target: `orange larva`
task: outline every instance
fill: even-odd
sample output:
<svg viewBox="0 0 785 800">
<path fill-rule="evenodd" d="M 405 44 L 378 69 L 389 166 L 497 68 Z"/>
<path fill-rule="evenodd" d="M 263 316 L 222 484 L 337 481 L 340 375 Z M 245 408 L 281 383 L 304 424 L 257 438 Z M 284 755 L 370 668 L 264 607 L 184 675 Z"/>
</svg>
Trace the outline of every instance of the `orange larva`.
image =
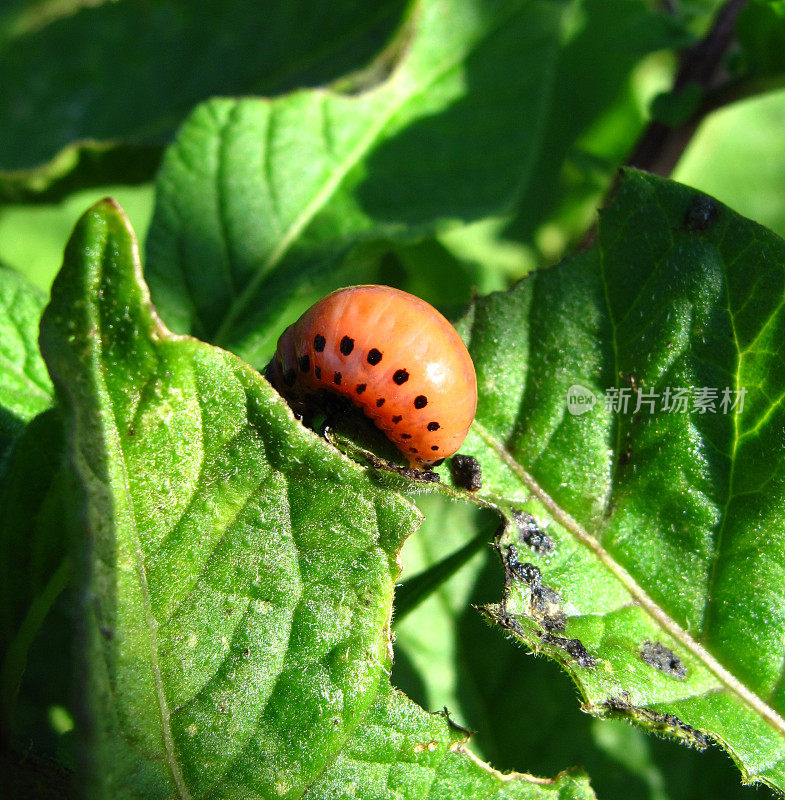
<svg viewBox="0 0 785 800">
<path fill-rule="evenodd" d="M 301 400 L 325 390 L 350 399 L 395 444 L 413 467 L 424 468 L 455 453 L 463 442 L 476 412 L 477 396 L 476 376 L 471 358 L 456 330 L 436 309 L 415 296 L 387 286 L 363 285 L 337 290 L 316 303 L 282 334 L 267 374 L 274 386 L 289 399 Z"/>
</svg>

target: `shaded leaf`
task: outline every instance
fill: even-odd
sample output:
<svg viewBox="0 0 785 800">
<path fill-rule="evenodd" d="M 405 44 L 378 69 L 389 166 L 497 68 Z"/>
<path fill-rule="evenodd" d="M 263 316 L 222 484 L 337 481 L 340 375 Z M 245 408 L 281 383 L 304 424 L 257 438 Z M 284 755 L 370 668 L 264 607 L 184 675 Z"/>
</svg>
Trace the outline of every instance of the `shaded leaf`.
<svg viewBox="0 0 785 800">
<path fill-rule="evenodd" d="M 576 189 L 569 184 L 576 182 L 574 176 L 566 177 L 563 167 L 578 139 L 598 123 L 623 93 L 634 67 L 648 54 L 658 50 L 683 48 L 692 41 L 685 22 L 662 11 L 654 12 L 650 4 L 620 0 L 584 0 L 572 8 L 564 44 L 559 53 L 555 68 L 553 97 L 548 109 L 543 148 L 535 163 L 529 187 L 511 224 L 511 232 L 521 239 L 530 240 L 537 228 L 547 221 L 557 203 L 564 203 Z M 608 143 L 619 141 L 619 145 L 612 147 L 615 164 L 607 164 L 608 183 L 622 158 L 629 152 L 645 122 L 638 113 L 624 117 L 616 113 L 612 125 L 606 126 Z M 598 144 L 595 138 L 593 152 L 600 156 Z M 603 195 L 598 191 L 597 200 Z"/>
<path fill-rule="evenodd" d="M 80 667 L 83 778 L 90 796 L 244 797 L 249 795 L 330 797 L 349 777 L 371 796 L 392 797 L 392 788 L 372 789 L 386 763 L 394 774 L 425 771 L 453 796 L 522 797 L 545 795 L 591 798 L 584 777 L 564 777 L 555 784 L 494 774 L 470 757 L 445 721 L 428 717 L 401 696 L 387 701 L 391 638 L 389 622 L 398 551 L 420 516 L 406 500 L 379 487 L 359 468 L 295 421 L 289 409 L 261 376 L 227 352 L 166 331 L 151 308 L 131 230 L 118 207 L 107 200 L 90 210 L 77 225 L 42 323 L 42 348 L 73 430 L 71 454 L 86 493 L 88 528 L 75 553 L 83 599 L 83 663 Z M 401 732 L 414 744 L 410 755 L 400 751 Z"/>
<path fill-rule="evenodd" d="M 477 219 L 507 209 L 530 174 L 538 149 L 565 3 L 548 0 L 518 0 L 503 4 L 481 0 L 455 4 L 439 0 L 421 0 L 413 7 L 401 56 L 388 80 L 354 97 L 323 90 L 299 92 L 273 100 L 215 100 L 198 108 L 181 130 L 165 158 L 159 179 L 156 211 L 148 240 L 148 275 L 156 303 L 166 323 L 179 332 L 189 332 L 227 347 L 257 366 L 263 365 L 284 325 L 337 283 L 333 268 L 347 248 L 363 238 L 415 238 L 457 220 Z"/>
<path fill-rule="evenodd" d="M 15 740 L 27 744 L 31 726 L 46 727 L 46 708 L 55 698 L 62 703 L 68 703 L 67 666 L 71 653 L 68 644 L 49 650 L 44 667 L 44 679 L 29 696 L 32 706 L 18 716 L 19 693 L 28 663 L 29 651 L 45 620 L 69 580 L 70 566 L 68 559 L 68 519 L 65 499 L 72 486 L 63 465 L 63 433 L 58 411 L 50 409 L 37 417 L 27 426 L 14 448 L 0 493 L 0 732 L 7 742 Z M 70 626 L 65 625 L 62 632 L 67 642 Z M 50 647 L 56 637 L 49 637 Z"/>
<path fill-rule="evenodd" d="M 601 216 L 598 243 L 593 250 L 518 284 L 511 292 L 480 299 L 465 322 L 481 388 L 477 420 L 464 449 L 482 460 L 485 496 L 530 515 L 509 526 L 500 543 L 508 569 L 509 593 L 487 613 L 517 638 L 559 660 L 576 679 L 589 711 L 599 715 L 623 716 L 700 748 L 713 740 L 729 749 L 746 779 L 782 787 L 785 750 L 782 685 L 783 599 L 781 518 L 784 477 L 782 470 L 784 372 L 781 352 L 785 246 L 776 236 L 688 188 L 637 173 L 627 173 L 616 200 Z M 717 389 L 714 411 L 661 411 L 666 388 Z M 545 556 L 526 546 L 528 525 L 536 525 L 557 545 Z M 612 413 L 603 401 L 606 390 L 624 390 L 632 398 L 627 412 Z M 597 401 L 584 415 L 567 413 L 569 387 Z M 733 401 L 736 391 L 747 390 L 742 414 L 721 406 L 726 386 Z M 659 646 L 672 654 L 664 662 L 653 654 Z"/>
<path fill-rule="evenodd" d="M 112 144 L 159 145 L 165 142 L 182 117 L 198 102 L 216 94 L 277 93 L 298 86 L 323 84 L 365 64 L 393 31 L 405 3 L 400 0 L 361 5 L 351 2 L 269 2 L 262 11 L 254 2 L 223 3 L 212 0 L 184 3 L 173 0 L 131 0 L 122 3 L 74 4 L 53 14 L 42 8 L 38 19 L 18 21 L 6 43 L 0 39 L 0 68 L 4 76 L 0 100 L 0 116 L 6 121 L 0 132 L 1 167 L 7 171 L 29 169 L 50 161 L 62 150 L 78 142 L 68 170 L 80 168 Z M 30 193 L 44 189 L 56 178 L 63 178 L 64 153 L 50 167 L 31 173 Z M 115 175 L 99 174 L 92 179 L 106 185 Z M 18 174 L 15 183 L 18 191 L 25 189 Z M 135 165 L 154 169 L 154 161 Z M 86 174 L 76 179 L 85 185 Z"/>
</svg>

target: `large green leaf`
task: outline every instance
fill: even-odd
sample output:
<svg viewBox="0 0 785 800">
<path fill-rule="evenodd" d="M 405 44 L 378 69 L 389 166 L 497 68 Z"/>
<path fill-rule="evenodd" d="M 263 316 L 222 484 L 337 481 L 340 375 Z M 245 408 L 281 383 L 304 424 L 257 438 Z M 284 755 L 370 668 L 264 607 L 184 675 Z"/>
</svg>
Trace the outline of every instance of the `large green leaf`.
<svg viewBox="0 0 785 800">
<path fill-rule="evenodd" d="M 532 515 L 509 527 L 499 543 L 508 569 L 509 592 L 487 612 L 514 637 L 559 659 L 577 681 L 590 713 L 625 717 L 700 748 L 713 740 L 729 750 L 747 779 L 785 787 L 785 702 L 781 672 L 785 635 L 782 524 L 785 372 L 781 347 L 785 322 L 785 244 L 775 235 L 688 188 L 638 173 L 627 173 L 615 202 L 601 214 L 597 247 L 554 269 L 534 274 L 509 292 L 479 300 L 465 323 L 481 389 L 477 420 L 464 448 L 483 462 L 485 499 Z M 714 410 L 700 413 L 690 399 L 687 413 L 660 409 L 667 388 L 717 389 Z M 607 390 L 625 389 L 632 398 L 627 412 L 617 414 L 602 401 Z M 598 400 L 585 415 L 567 412 L 568 388 Z M 530 548 L 533 522 L 557 545 L 554 553 Z M 726 386 L 733 401 L 746 389 L 742 413 L 721 404 Z"/>
<path fill-rule="evenodd" d="M 43 293 L 15 271 L 0 265 L 0 472 L 6 450 L 31 418 L 49 406 L 52 401 L 52 388 L 37 346 L 38 325 L 45 301 Z"/>
<path fill-rule="evenodd" d="M 295 421 L 289 409 L 261 376 L 229 353 L 166 331 L 150 306 L 132 233 L 119 207 L 106 200 L 86 214 L 76 228 L 42 322 L 41 345 L 72 428 L 71 455 L 86 494 L 87 531 L 75 550 L 83 601 L 80 722 L 85 739 L 82 761 L 90 797 L 325 797 L 352 783 L 360 797 L 418 797 L 434 783 L 452 797 L 592 797 L 584 777 L 564 775 L 555 782 L 496 774 L 465 751 L 465 737 L 388 689 L 391 602 L 399 548 L 420 517 L 407 501 L 376 484 L 363 471 Z"/>
<path fill-rule="evenodd" d="M 195 110 L 166 156 L 158 184 L 157 206 L 148 240 L 148 275 L 158 309 L 169 326 L 227 347 L 257 366 L 264 364 L 282 327 L 324 292 L 339 285 L 334 266 L 346 248 L 361 239 L 385 237 L 410 239 L 456 220 L 481 218 L 508 208 L 531 171 L 537 155 L 566 3 L 559 0 L 461 0 L 420 0 L 412 8 L 405 41 L 397 42 L 402 53 L 388 80 L 354 96 L 325 90 L 298 92 L 277 99 L 215 100 Z"/>
<path fill-rule="evenodd" d="M 145 148 L 165 142 L 180 120 L 199 102 L 216 94 L 275 93 L 303 85 L 318 85 L 364 66 L 391 34 L 404 8 L 404 0 L 359 4 L 349 1 L 265 2 L 263 9 L 253 0 L 241 2 L 161 0 L 83 3 L 66 1 L 29 7 L 6 22 L 8 29 L 0 34 L 0 69 L 4 77 L 0 93 L 0 137 L 1 169 L 14 172 L 0 173 L 0 195 L 40 193 L 76 170 L 84 174 L 70 181 L 101 185 L 114 181 L 151 179 L 158 155 Z M 118 143 L 141 146 L 135 149 L 113 151 Z M 42 169 L 30 169 L 49 161 Z"/>
</svg>

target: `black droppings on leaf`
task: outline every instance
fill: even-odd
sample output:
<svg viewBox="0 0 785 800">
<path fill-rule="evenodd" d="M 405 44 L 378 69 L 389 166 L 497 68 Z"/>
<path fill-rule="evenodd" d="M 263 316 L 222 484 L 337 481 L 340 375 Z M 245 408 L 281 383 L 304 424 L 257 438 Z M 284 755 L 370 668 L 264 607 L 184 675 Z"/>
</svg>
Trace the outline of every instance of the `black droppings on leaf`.
<svg viewBox="0 0 785 800">
<path fill-rule="evenodd" d="M 639 653 L 641 658 L 646 664 L 675 678 L 681 680 L 685 679 L 687 675 L 687 668 L 681 660 L 674 652 L 657 641 L 654 642 L 646 640 L 641 644 Z"/>
<path fill-rule="evenodd" d="M 579 639 L 557 636 L 550 633 L 541 633 L 540 638 L 545 643 L 557 647 L 565 652 L 582 667 L 589 668 L 593 668 L 596 664 L 596 658 L 592 656 Z"/>
<path fill-rule="evenodd" d="M 538 621 L 542 628 L 549 632 L 554 631 L 563 631 L 566 627 L 567 619 L 562 607 L 562 601 L 560 596 L 553 588 L 541 583 L 537 586 L 532 586 L 530 601 L 530 612 L 533 618 Z"/>
<path fill-rule="evenodd" d="M 519 560 L 517 547 L 514 545 L 510 545 L 507 550 L 505 561 L 508 574 L 517 578 L 532 586 L 539 586 L 541 582 L 541 572 L 537 567 L 527 562 L 521 563 Z"/>
<path fill-rule="evenodd" d="M 458 487 L 471 492 L 477 492 L 482 486 L 482 472 L 480 462 L 473 456 L 460 454 L 456 454 L 450 461 L 451 474 L 454 482 Z M 432 423 L 428 425 L 430 431 Z"/>
<path fill-rule="evenodd" d="M 555 549 L 555 541 L 538 526 L 536 519 L 530 514 L 513 508 L 512 515 L 514 520 L 518 528 L 520 542 L 530 548 L 535 552 L 542 555 L 546 555 L 552 553 Z"/>
<path fill-rule="evenodd" d="M 705 749 L 709 743 L 707 736 L 699 730 L 684 722 L 675 715 L 661 712 L 645 707 L 633 705 L 627 696 L 622 697 L 611 697 L 601 705 L 607 712 L 617 715 L 622 715 L 641 723 L 650 728 L 659 734 L 676 738 L 700 750 Z"/>
<path fill-rule="evenodd" d="M 713 224 L 719 213 L 719 208 L 716 202 L 710 197 L 703 195 L 697 195 L 691 201 L 684 218 L 684 225 L 687 230 L 693 232 L 702 232 L 707 230 Z"/>
<path fill-rule="evenodd" d="M 524 582 L 530 587 L 529 614 L 544 630 L 548 632 L 564 630 L 566 626 L 566 616 L 562 608 L 562 601 L 558 593 L 551 587 L 543 583 L 541 572 L 536 566 L 529 563 L 519 561 L 517 547 L 511 544 L 506 552 L 505 565 L 507 569 L 508 579 L 513 578 Z"/>
</svg>

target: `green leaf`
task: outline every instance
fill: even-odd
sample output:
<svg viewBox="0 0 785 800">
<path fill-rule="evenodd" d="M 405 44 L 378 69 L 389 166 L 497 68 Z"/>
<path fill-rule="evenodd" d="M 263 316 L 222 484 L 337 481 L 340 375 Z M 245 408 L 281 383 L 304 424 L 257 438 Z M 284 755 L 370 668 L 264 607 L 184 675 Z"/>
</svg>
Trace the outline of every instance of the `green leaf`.
<svg viewBox="0 0 785 800">
<path fill-rule="evenodd" d="M 785 373 L 781 348 L 785 286 L 785 245 L 778 237 L 686 187 L 633 172 L 626 174 L 617 198 L 601 217 L 595 249 L 523 281 L 508 293 L 480 299 L 465 322 L 478 375 L 480 399 L 476 422 L 464 449 L 481 459 L 484 475 L 483 496 L 509 511 L 512 506 L 532 516 L 508 527 L 500 542 L 510 578 L 510 592 L 487 613 L 517 639 L 558 659 L 576 680 L 590 713 L 630 718 L 648 728 L 701 748 L 712 740 L 728 749 L 747 780 L 785 786 L 785 699 L 780 678 L 784 635 L 781 521 L 785 483 L 783 470 Z M 667 387 L 716 388 L 715 412 L 664 412 L 660 407 Z M 597 403 L 584 415 L 567 413 L 568 388 L 577 386 Z M 627 413 L 612 413 L 602 400 L 608 389 L 625 389 L 633 397 Z M 741 414 L 720 406 L 724 389 L 747 391 Z M 530 549 L 533 522 L 556 545 L 555 553 Z M 635 404 L 653 397 L 655 412 Z M 517 561 L 538 566 L 542 573 L 516 566 Z"/>
<path fill-rule="evenodd" d="M 550 0 L 470 1 L 421 0 L 414 5 L 399 48 L 403 53 L 387 81 L 355 96 L 324 90 L 299 92 L 276 99 L 217 100 L 199 107 L 185 124 L 165 158 L 158 184 L 157 207 L 147 243 L 147 271 L 156 303 L 167 325 L 229 348 L 259 367 L 266 361 L 283 326 L 336 284 L 335 263 L 358 240 L 383 237 L 410 240 L 458 220 L 469 220 L 508 210 L 529 176 L 537 156 L 566 2 Z"/>
<path fill-rule="evenodd" d="M 354 782 L 361 797 L 394 797 L 382 778 L 426 773 L 454 797 L 592 797 L 583 776 L 564 776 L 555 783 L 495 773 L 464 752 L 464 736 L 451 733 L 446 720 L 430 717 L 402 697 L 389 695 L 391 601 L 400 546 L 420 517 L 406 500 L 381 488 L 360 468 L 295 421 L 288 407 L 261 376 L 228 352 L 167 332 L 150 306 L 133 235 L 121 210 L 109 200 L 88 211 L 76 228 L 42 322 L 41 345 L 72 429 L 71 454 L 86 494 L 87 529 L 75 549 L 84 616 L 80 696 L 86 790 L 91 797 L 161 797 L 336 796 L 327 787 Z"/>
<path fill-rule="evenodd" d="M 753 789 L 740 785 L 734 763 L 719 748 L 701 752 L 647 735 L 644 731 L 623 721 L 592 718 L 579 708 L 573 682 L 547 657 L 532 658 L 523 648 L 511 647 L 498 626 L 489 626 L 476 610 L 498 599 L 505 575 L 496 553 L 487 547 L 484 555 L 477 555 L 401 621 L 398 611 L 402 588 L 396 589 L 394 618 L 395 654 L 391 683 L 425 708 L 447 707 L 452 720 L 476 732 L 470 742 L 479 755 L 498 769 L 512 769 L 524 763 L 533 774 L 550 775 L 567 764 L 581 764 L 591 777 L 592 788 L 604 800 L 703 800 L 719 796 L 726 800 L 761 800 L 772 797 L 766 786 Z M 470 507 L 431 494 L 417 500 L 426 518 L 415 536 L 408 538 L 401 555 L 403 589 L 450 559 L 452 551 L 488 524 Z"/>
<path fill-rule="evenodd" d="M 594 797 L 585 778 L 575 774 L 564 773 L 551 781 L 527 775 L 503 775 L 480 763 L 465 747 L 466 732 L 449 726 L 447 718 L 426 713 L 398 692 L 386 690 L 380 696 L 353 740 L 324 777 L 304 797 L 311 798 L 355 797 L 371 800 L 386 798 L 462 797 L 473 800 L 488 798 L 551 798 L 555 800 L 586 800 Z"/>
<path fill-rule="evenodd" d="M 403 0 L 366 4 L 312 0 L 295 4 L 283 1 L 265 3 L 264 14 L 252 0 L 228 4 L 204 0 L 184 4 L 173 0 L 130 0 L 120 3 L 61 4 L 61 9 L 30 9 L 29 19 L 18 19 L 6 42 L 0 37 L 0 69 L 4 76 L 0 98 L 0 116 L 5 123 L 0 131 L 1 169 L 18 171 L 38 166 L 75 142 L 100 149 L 110 144 L 161 145 L 193 105 L 216 94 L 275 93 L 304 85 L 318 85 L 365 65 L 389 36 L 402 12 Z M 96 176 L 96 182 L 106 184 L 114 177 Z"/>
<path fill-rule="evenodd" d="M 52 388 L 37 346 L 38 325 L 45 301 L 43 293 L 27 281 L 23 276 L 0 264 L 0 472 L 4 454 L 29 420 L 52 404 Z"/>
</svg>

